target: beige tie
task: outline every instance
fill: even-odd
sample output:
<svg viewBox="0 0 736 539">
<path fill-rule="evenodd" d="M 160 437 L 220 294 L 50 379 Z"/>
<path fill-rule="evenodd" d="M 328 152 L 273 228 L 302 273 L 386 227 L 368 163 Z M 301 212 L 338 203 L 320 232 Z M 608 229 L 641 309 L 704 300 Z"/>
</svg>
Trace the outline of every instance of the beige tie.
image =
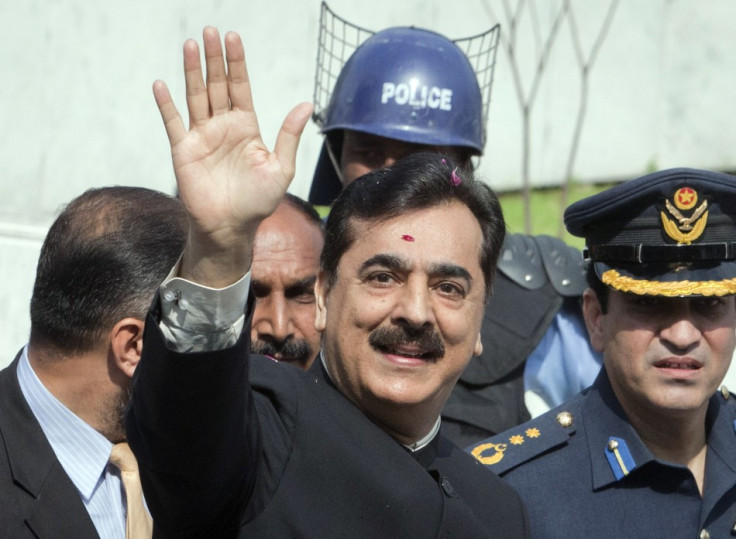
<svg viewBox="0 0 736 539">
<path fill-rule="evenodd" d="M 146 539 L 152 537 L 152 520 L 143 503 L 142 490 L 138 470 L 137 462 L 127 443 L 120 443 L 113 446 L 109 462 L 119 468 L 121 472 L 121 479 L 125 488 L 127 503 L 126 528 L 126 539 Z"/>
</svg>

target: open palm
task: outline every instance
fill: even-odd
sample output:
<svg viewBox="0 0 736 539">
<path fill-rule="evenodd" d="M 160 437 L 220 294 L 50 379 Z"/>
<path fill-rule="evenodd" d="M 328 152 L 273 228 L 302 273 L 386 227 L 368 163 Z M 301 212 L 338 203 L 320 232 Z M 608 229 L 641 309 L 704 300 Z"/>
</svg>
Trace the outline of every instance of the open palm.
<svg viewBox="0 0 736 539">
<path fill-rule="evenodd" d="M 253 103 L 242 43 L 238 34 L 229 33 L 225 36 L 226 70 L 219 35 L 215 28 L 206 27 L 203 34 L 207 73 L 207 83 L 203 78 L 197 43 L 189 39 L 184 46 L 184 63 L 190 128 L 186 129 L 163 81 L 154 82 L 154 94 L 162 116 L 171 145 L 173 163 L 180 196 L 190 216 L 190 240 L 187 248 L 189 257 L 215 253 L 220 256 L 232 249 L 245 249 L 250 263 L 249 252 L 258 223 L 273 212 L 286 191 L 294 175 L 296 151 L 301 134 L 311 112 L 311 105 L 304 103 L 294 108 L 287 116 L 279 132 L 273 153 L 269 151 L 262 141 Z"/>
</svg>

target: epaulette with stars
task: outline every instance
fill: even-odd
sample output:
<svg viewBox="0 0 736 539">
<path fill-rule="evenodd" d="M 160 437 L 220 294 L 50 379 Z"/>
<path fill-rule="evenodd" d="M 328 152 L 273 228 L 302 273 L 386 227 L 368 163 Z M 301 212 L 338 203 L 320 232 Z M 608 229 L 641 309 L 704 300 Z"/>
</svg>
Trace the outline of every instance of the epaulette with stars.
<svg viewBox="0 0 736 539">
<path fill-rule="evenodd" d="M 501 475 L 517 466 L 526 462 L 552 449 L 567 443 L 570 437 L 575 431 L 575 418 L 573 412 L 565 408 L 559 408 L 557 413 L 547 413 L 526 423 L 510 429 L 503 433 L 482 441 L 467 449 L 476 459 L 487 466 L 495 473 Z"/>
</svg>

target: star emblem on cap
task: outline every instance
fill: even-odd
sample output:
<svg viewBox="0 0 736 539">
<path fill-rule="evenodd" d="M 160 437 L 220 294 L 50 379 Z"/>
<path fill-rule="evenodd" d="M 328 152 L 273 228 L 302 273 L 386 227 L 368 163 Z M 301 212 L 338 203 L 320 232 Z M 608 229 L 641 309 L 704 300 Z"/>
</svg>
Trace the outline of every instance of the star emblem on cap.
<svg viewBox="0 0 736 539">
<path fill-rule="evenodd" d="M 693 189 L 689 187 L 683 187 L 678 189 L 673 197 L 676 207 L 681 210 L 691 210 L 697 203 L 698 199 L 697 192 Z"/>
</svg>

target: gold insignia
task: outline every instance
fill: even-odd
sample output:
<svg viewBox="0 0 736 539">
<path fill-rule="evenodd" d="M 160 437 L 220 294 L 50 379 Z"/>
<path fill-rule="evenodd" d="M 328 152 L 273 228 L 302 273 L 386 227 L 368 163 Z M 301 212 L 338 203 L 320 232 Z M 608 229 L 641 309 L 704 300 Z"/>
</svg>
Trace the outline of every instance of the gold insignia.
<svg viewBox="0 0 736 539">
<path fill-rule="evenodd" d="M 693 189 L 689 187 L 684 187 L 677 190 L 673 198 L 674 201 L 677 208 L 681 210 L 691 210 L 697 203 L 698 199 L 697 192 Z"/>
<path fill-rule="evenodd" d="M 530 438 L 536 438 L 540 436 L 540 431 L 536 428 L 530 428 L 526 430 L 526 435 Z"/>
<path fill-rule="evenodd" d="M 504 453 L 507 448 L 507 444 L 499 443 L 500 444 L 487 443 L 476 446 L 471 452 L 474 457 L 483 464 L 490 465 L 498 463 L 504 457 Z M 488 450 L 492 450 L 496 451 L 492 454 L 485 456 L 482 454 Z"/>
<path fill-rule="evenodd" d="M 629 475 L 629 471 L 627 468 L 619 451 L 619 445 L 618 441 L 612 439 L 608 441 L 607 447 L 609 451 L 613 452 L 616 459 L 624 476 Z"/>
<path fill-rule="evenodd" d="M 511 444 L 516 445 L 520 445 L 524 443 L 524 437 L 520 435 L 512 435 L 509 440 Z"/>
<path fill-rule="evenodd" d="M 727 400 L 730 398 L 730 392 L 728 388 L 724 385 L 723 385 L 720 387 L 720 391 L 724 399 Z"/>
<path fill-rule="evenodd" d="M 571 413 L 566 411 L 558 414 L 556 417 L 557 422 L 564 428 L 570 427 L 573 423 L 573 417 Z"/>
<path fill-rule="evenodd" d="M 719 281 L 668 281 L 664 282 L 636 279 L 621 275 L 617 270 L 607 270 L 600 279 L 605 284 L 619 291 L 642 295 L 652 295 L 670 297 L 678 297 L 695 295 L 702 296 L 720 296 L 736 294 L 736 278 Z"/>
<path fill-rule="evenodd" d="M 688 211 L 694 208 L 698 201 L 698 195 L 694 189 L 687 187 L 682 187 L 673 195 L 674 205 L 668 200 L 664 200 L 667 211 L 675 220 L 670 219 L 664 211 L 660 212 L 660 216 L 665 233 L 679 244 L 690 244 L 702 235 L 708 219 L 708 201 L 704 200 L 689 217 L 685 215 L 678 210 Z"/>
</svg>

